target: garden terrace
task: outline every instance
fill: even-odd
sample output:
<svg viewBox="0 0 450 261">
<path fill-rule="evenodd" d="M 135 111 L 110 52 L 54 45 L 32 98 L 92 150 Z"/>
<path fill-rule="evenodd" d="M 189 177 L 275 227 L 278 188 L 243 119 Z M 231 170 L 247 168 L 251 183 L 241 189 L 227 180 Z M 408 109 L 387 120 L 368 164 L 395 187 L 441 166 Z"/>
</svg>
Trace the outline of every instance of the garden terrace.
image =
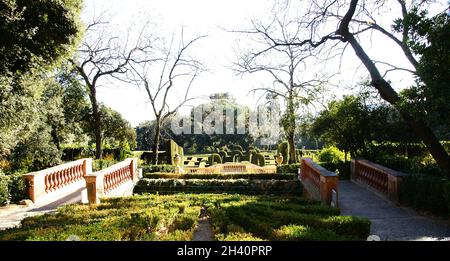
<svg viewBox="0 0 450 261">
<path fill-rule="evenodd" d="M 58 212 L 24 219 L 20 228 L 9 229 L 0 232 L 0 240 L 62 241 L 66 240 L 75 234 L 81 240 L 95 241 L 134 240 L 144 240 L 148 241 L 161 240 L 192 240 L 202 206 L 206 208 L 212 224 L 216 240 L 361 240 L 366 238 L 369 232 L 370 224 L 368 220 L 359 218 L 340 216 L 338 209 L 327 207 L 301 197 L 223 195 L 201 194 L 203 195 L 177 194 L 175 195 L 150 195 L 105 199 L 101 204 L 93 205 L 70 205 L 59 208 Z"/>
</svg>

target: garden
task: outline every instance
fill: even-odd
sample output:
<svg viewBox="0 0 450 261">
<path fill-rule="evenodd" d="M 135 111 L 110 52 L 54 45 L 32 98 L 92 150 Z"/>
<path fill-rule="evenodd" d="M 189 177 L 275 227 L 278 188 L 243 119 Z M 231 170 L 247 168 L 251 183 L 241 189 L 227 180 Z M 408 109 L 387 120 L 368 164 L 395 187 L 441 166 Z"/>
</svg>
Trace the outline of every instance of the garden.
<svg viewBox="0 0 450 261">
<path fill-rule="evenodd" d="M 300 4 L 283 5 L 289 1 L 266 1 L 271 7 L 256 3 L 264 12 L 248 7 L 234 28 L 208 21 L 196 23 L 187 30 L 176 21 L 167 26 L 159 17 L 172 18 L 174 8 L 153 8 L 154 3 L 130 4 L 116 10 L 113 4 L 96 7 L 93 0 L 48 0 L 34 1 L 0 0 L 0 181 L 0 213 L 16 208 L 25 209 L 36 204 L 35 195 L 50 194 L 69 185 L 76 178 L 86 191 L 89 204 L 61 205 L 55 213 L 25 218 L 19 227 L 0 231 L 0 240 L 142 240 L 146 241 L 193 240 L 201 216 L 207 216 L 215 240 L 320 240 L 366 240 L 372 224 L 366 218 L 340 215 L 338 182 L 353 181 L 357 159 L 364 159 L 378 166 L 378 171 L 363 172 L 366 183 L 391 197 L 395 204 L 412 208 L 420 214 L 446 220 L 450 217 L 450 75 L 448 71 L 450 64 L 450 17 L 447 6 L 428 1 L 387 1 L 363 0 L 346 2 L 305 0 Z M 133 183 L 132 197 L 106 197 L 106 186 L 112 190 L 128 181 Z M 85 163 L 62 170 L 58 167 L 81 159 L 87 159 Z M 113 12 L 124 14 L 127 18 L 119 21 Z M 372 33 L 381 34 L 379 41 L 372 41 Z M 179 19 L 189 15 L 187 11 L 174 15 Z M 347 47 L 357 56 L 348 57 Z M 306 161 L 320 168 L 307 167 Z M 228 10 L 230 18 L 236 10 Z"/>
<path fill-rule="evenodd" d="M 283 240 L 365 240 L 370 230 L 370 222 L 363 218 L 340 216 L 339 209 L 324 206 L 317 202 L 296 196 L 257 196 L 222 194 L 202 194 L 198 195 L 178 193 L 173 195 L 163 195 L 151 194 L 122 198 L 115 198 L 107 199 L 99 205 L 92 206 L 86 205 L 70 205 L 59 208 L 58 213 L 27 218 L 22 221 L 22 227 L 4 231 L 0 231 L 0 240 L 62 241 L 69 240 L 98 241 L 133 240 L 153 241 L 157 240 L 168 241 L 190 241 L 193 237 L 201 210 L 205 206 L 213 228 L 215 240 L 224 241 Z"/>
</svg>

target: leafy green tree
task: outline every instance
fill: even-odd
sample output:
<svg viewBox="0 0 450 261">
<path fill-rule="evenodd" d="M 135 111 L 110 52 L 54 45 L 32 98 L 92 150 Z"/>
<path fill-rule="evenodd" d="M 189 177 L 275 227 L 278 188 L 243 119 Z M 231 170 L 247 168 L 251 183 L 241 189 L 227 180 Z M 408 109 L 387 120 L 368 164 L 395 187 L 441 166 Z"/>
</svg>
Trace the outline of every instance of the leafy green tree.
<svg viewBox="0 0 450 261">
<path fill-rule="evenodd" d="M 418 142 L 417 138 L 409 132 L 406 124 L 402 119 L 397 110 L 378 100 L 369 103 L 366 94 L 361 94 L 357 96 L 346 96 L 341 100 L 335 100 L 330 102 L 326 110 L 322 111 L 316 119 L 312 123 L 310 128 L 311 132 L 327 144 L 336 146 L 346 154 L 349 153 L 353 156 L 367 156 L 369 152 L 367 149 L 372 142 L 381 143 L 388 141 L 404 143 L 413 142 Z"/>
<path fill-rule="evenodd" d="M 103 131 L 102 136 L 104 137 L 103 142 L 103 147 L 121 148 L 132 149 L 136 148 L 136 133 L 134 128 L 132 128 L 129 122 L 122 118 L 121 114 L 103 105 L 100 106 L 101 122 Z"/>
<path fill-rule="evenodd" d="M 321 139 L 330 145 L 335 145 L 340 149 L 347 153 L 349 152 L 354 155 L 355 155 L 358 150 L 364 149 L 367 141 L 368 141 L 369 129 L 370 128 L 367 121 L 368 116 L 367 112 L 358 98 L 354 96 L 346 96 L 340 101 L 333 101 L 328 104 L 327 110 L 322 111 L 319 116 L 312 125 L 312 131 L 321 137 Z"/>
<path fill-rule="evenodd" d="M 51 0 L 34 1 L 28 0 L 1 0 L 0 5 L 0 114 L 0 152 L 2 159 L 12 159 L 17 167 L 26 166 L 21 161 L 27 162 L 37 168 L 41 165 L 53 165 L 58 159 L 58 150 L 52 137 L 52 131 L 48 124 L 60 125 L 61 115 L 57 107 L 59 103 L 58 99 L 49 99 L 54 96 L 48 94 L 54 83 L 50 73 L 63 59 L 71 54 L 75 45 L 80 37 L 79 15 L 82 1 L 70 0 L 55 1 Z M 55 115 L 53 122 L 48 121 Z"/>
<path fill-rule="evenodd" d="M 394 29 L 401 33 L 406 31 L 410 39 L 407 44 L 414 54 L 420 56 L 417 67 L 417 74 L 421 79 L 417 81 L 417 85 L 403 91 L 402 95 L 405 99 L 404 107 L 419 117 L 427 121 L 430 126 L 434 127 L 436 134 L 443 139 L 450 138 L 450 104 L 450 88 L 447 87 L 450 80 L 450 40 L 450 17 L 447 13 L 443 12 L 433 17 L 428 17 L 428 10 L 420 10 L 417 5 L 403 18 L 395 21 Z"/>
<path fill-rule="evenodd" d="M 79 16 L 82 5 L 82 0 L 62 0 L 58 1 L 50 0 L 42 0 L 38 1 L 30 0 L 1 0 L 0 3 L 0 75 L 7 75 L 27 72 L 39 65 L 50 69 L 57 62 L 71 53 L 80 35 Z"/>
</svg>

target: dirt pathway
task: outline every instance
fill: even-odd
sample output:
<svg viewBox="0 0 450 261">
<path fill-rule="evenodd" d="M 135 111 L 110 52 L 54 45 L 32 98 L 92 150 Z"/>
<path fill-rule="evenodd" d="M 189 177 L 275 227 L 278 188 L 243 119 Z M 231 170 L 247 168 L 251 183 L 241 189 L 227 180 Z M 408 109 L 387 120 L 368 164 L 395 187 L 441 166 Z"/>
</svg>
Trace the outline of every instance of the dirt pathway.
<svg viewBox="0 0 450 261">
<path fill-rule="evenodd" d="M 214 241 L 214 237 L 211 224 L 210 223 L 210 218 L 207 214 L 205 206 L 203 206 L 201 210 L 201 211 L 197 227 L 195 229 L 192 241 Z"/>
</svg>

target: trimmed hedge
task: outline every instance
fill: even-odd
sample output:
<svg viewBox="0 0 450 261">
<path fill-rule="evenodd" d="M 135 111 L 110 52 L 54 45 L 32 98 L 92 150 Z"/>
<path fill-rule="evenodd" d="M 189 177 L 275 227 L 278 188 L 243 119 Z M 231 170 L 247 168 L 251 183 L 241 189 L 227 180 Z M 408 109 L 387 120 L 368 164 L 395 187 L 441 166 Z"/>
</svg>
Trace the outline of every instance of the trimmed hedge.
<svg viewBox="0 0 450 261">
<path fill-rule="evenodd" d="M 176 168 L 175 166 L 171 165 L 144 165 L 143 167 L 142 165 L 143 172 L 144 174 L 149 173 L 174 173 Z"/>
<path fill-rule="evenodd" d="M 252 155 L 252 160 L 251 164 L 252 163 L 259 166 L 265 166 L 265 158 L 263 154 L 259 153 Z"/>
<path fill-rule="evenodd" d="M 244 173 L 240 174 L 186 174 L 164 173 L 150 173 L 148 172 L 143 174 L 144 178 L 155 179 L 216 179 L 220 180 L 231 179 L 248 179 L 252 180 L 256 179 L 263 180 L 296 180 L 297 176 L 298 175 L 290 173 L 286 174 L 248 174 Z"/>
<path fill-rule="evenodd" d="M 212 153 L 214 154 L 211 154 L 210 159 L 210 165 L 219 164 L 223 163 L 222 162 L 222 159 L 220 155 L 216 153 Z"/>
<path fill-rule="evenodd" d="M 158 193 L 167 194 L 183 192 L 190 193 L 234 193 L 254 195 L 263 194 L 273 194 L 277 195 L 284 194 L 289 194 L 302 195 L 302 187 L 299 181 L 291 180 L 260 180 L 238 179 L 229 180 L 211 179 L 141 179 L 134 188 L 134 193 Z"/>
<path fill-rule="evenodd" d="M 328 170 L 335 173 L 339 176 L 340 179 L 350 179 L 350 170 L 351 162 L 349 161 L 345 162 L 343 161 L 339 161 L 337 162 L 319 162 L 318 164 Z"/>
<path fill-rule="evenodd" d="M 277 173 L 293 173 L 297 174 L 298 172 L 298 170 L 301 166 L 300 162 L 299 164 L 289 164 L 278 166 L 277 167 Z"/>
<path fill-rule="evenodd" d="M 293 202 L 285 201 L 284 204 L 274 204 L 263 201 L 255 202 L 236 202 L 222 203 L 219 208 L 209 210 L 213 226 L 217 232 L 225 234 L 236 232 L 236 231 L 250 233 L 255 237 L 271 240 L 365 240 L 370 233 L 370 219 L 348 216 L 339 216 L 339 209 L 335 209 L 328 207 L 317 205 L 305 205 L 301 206 L 292 204 Z M 308 227 L 314 231 L 302 229 L 298 226 Z M 230 226 L 243 229 L 230 229 Z"/>
<path fill-rule="evenodd" d="M 283 156 L 283 160 L 282 164 L 287 164 L 289 161 L 290 154 L 289 145 L 287 141 L 284 141 L 278 145 L 278 153 L 279 153 Z"/>
<path fill-rule="evenodd" d="M 445 178 L 416 174 L 412 174 L 405 177 L 400 187 L 400 200 L 401 204 L 407 205 L 419 210 L 426 211 L 448 218 L 450 215 L 450 181 Z"/>
</svg>

